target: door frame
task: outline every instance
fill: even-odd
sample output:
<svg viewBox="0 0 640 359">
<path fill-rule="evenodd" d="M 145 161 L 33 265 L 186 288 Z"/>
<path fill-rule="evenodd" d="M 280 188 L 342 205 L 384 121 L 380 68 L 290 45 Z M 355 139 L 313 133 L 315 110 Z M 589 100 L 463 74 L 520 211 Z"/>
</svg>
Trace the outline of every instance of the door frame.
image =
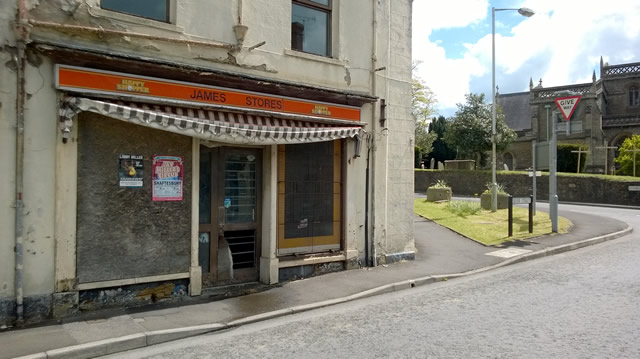
<svg viewBox="0 0 640 359">
<path fill-rule="evenodd" d="M 210 233 L 209 272 L 202 272 L 202 281 L 203 287 L 210 287 L 258 280 L 260 273 L 260 260 L 262 248 L 262 212 L 263 190 L 262 186 L 263 166 L 263 147 L 240 147 L 228 146 L 210 147 L 200 144 L 200 156 L 204 153 L 210 153 L 210 160 L 211 176 L 209 185 L 211 190 L 210 197 L 211 216 L 208 224 L 198 224 L 198 233 L 206 232 Z M 255 188 L 256 192 L 255 221 L 248 229 L 246 225 L 238 224 L 220 225 L 220 213 L 219 209 L 222 205 L 224 200 L 224 160 L 226 153 L 242 151 L 251 152 L 256 156 Z M 254 267 L 234 270 L 234 278 L 229 281 L 218 281 L 218 249 L 220 236 L 224 235 L 224 231 L 237 230 L 246 229 L 255 230 Z"/>
</svg>

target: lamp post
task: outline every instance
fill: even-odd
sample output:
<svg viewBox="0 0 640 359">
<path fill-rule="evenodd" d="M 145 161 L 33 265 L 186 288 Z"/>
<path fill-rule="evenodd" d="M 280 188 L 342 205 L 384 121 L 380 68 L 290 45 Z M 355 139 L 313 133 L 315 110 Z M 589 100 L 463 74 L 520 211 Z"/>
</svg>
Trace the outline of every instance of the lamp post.
<svg viewBox="0 0 640 359">
<path fill-rule="evenodd" d="M 512 8 L 498 8 L 492 7 L 492 89 L 492 134 L 491 138 L 492 146 L 492 174 L 491 197 L 491 211 L 494 212 L 497 210 L 497 191 L 496 168 L 496 100 L 495 95 L 496 91 L 495 78 L 495 11 L 509 11 L 511 10 L 516 11 L 523 16 L 530 17 L 535 13 L 530 9 L 522 7 L 518 9 Z"/>
</svg>

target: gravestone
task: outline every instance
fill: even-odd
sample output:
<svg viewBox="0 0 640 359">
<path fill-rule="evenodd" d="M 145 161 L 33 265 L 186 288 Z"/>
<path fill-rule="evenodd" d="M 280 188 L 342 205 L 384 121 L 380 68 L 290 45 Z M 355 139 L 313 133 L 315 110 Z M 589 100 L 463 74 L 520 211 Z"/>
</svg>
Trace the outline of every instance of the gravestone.
<svg viewBox="0 0 640 359">
<path fill-rule="evenodd" d="M 431 158 L 430 163 L 429 169 L 435 169 L 435 159 L 433 158 Z"/>
</svg>

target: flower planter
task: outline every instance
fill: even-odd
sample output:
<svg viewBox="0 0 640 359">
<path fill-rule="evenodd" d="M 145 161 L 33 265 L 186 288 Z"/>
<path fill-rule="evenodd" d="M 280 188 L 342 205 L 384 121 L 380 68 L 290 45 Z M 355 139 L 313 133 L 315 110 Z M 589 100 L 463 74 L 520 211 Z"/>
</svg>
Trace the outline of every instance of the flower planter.
<svg viewBox="0 0 640 359">
<path fill-rule="evenodd" d="M 498 193 L 497 198 L 497 209 L 504 209 L 508 208 L 508 201 L 509 195 L 507 194 L 502 193 Z M 489 193 L 482 193 L 481 196 L 481 207 L 486 210 L 491 210 L 491 194 Z"/>
<path fill-rule="evenodd" d="M 427 190 L 427 201 L 431 202 L 440 201 L 450 201 L 451 199 L 452 193 L 451 188 L 443 188 L 429 187 Z"/>
</svg>

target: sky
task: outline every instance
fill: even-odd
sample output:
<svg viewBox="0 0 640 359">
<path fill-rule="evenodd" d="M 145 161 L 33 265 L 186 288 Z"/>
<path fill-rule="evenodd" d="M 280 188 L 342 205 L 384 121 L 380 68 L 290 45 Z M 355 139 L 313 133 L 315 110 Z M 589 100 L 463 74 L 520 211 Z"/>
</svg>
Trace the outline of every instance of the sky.
<svg viewBox="0 0 640 359">
<path fill-rule="evenodd" d="M 456 104 L 463 103 L 465 93 L 486 93 L 487 104 L 491 102 L 491 8 L 516 8 L 525 7 L 534 11 L 535 15 L 529 18 L 522 16 L 516 11 L 496 11 L 495 27 L 496 35 L 496 83 L 500 93 L 528 92 L 530 77 L 537 86 L 541 78 L 544 87 L 590 82 L 594 69 L 599 79 L 600 56 L 611 65 L 632 62 L 640 62 L 640 0 L 515 0 L 511 1 L 495 0 L 413 0 L 413 63 L 420 62 L 414 75 L 423 80 L 434 93 L 437 101 L 436 108 L 438 114 L 446 117 L 453 116 L 457 108 Z"/>
</svg>

